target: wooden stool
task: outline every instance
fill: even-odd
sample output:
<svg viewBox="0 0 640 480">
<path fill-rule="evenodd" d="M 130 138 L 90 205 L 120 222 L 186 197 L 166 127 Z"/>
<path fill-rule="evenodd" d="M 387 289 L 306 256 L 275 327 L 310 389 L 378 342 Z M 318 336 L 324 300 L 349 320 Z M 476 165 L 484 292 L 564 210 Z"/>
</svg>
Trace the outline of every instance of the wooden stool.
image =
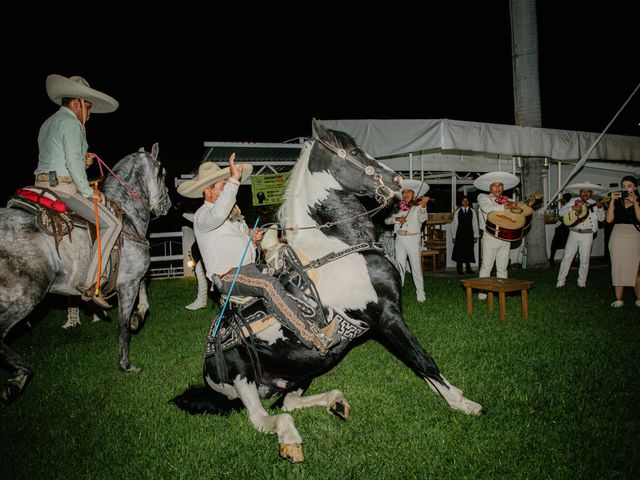
<svg viewBox="0 0 640 480">
<path fill-rule="evenodd" d="M 438 256 L 439 252 L 436 250 L 423 249 L 421 252 L 421 265 L 424 274 L 425 259 L 430 258 L 432 262 L 432 272 L 436 272 L 436 266 L 438 262 Z"/>
<path fill-rule="evenodd" d="M 532 281 L 509 279 L 505 279 L 493 277 L 485 277 L 481 278 L 474 278 L 461 280 L 462 285 L 466 288 L 466 297 L 467 311 L 469 314 L 473 313 L 473 294 L 472 290 L 475 289 L 487 292 L 488 298 L 487 304 L 489 311 L 493 311 L 494 306 L 493 301 L 493 294 L 497 291 L 499 298 L 499 319 L 503 322 L 506 318 L 506 308 L 505 295 L 506 293 L 519 290 L 521 293 L 521 311 L 524 318 L 528 320 L 528 294 L 527 290 L 533 285 Z"/>
</svg>

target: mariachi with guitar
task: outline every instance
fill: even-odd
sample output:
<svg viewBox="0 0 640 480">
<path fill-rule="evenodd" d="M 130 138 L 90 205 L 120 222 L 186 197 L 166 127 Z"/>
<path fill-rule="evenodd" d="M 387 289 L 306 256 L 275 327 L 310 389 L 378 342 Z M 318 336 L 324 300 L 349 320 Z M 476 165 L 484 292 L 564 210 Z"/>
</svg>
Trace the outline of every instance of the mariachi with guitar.
<svg viewBox="0 0 640 480">
<path fill-rule="evenodd" d="M 531 217 L 534 211 L 530 205 L 544 196 L 539 192 L 533 195 L 523 202 L 511 202 L 505 205 L 505 210 L 488 212 L 485 227 L 485 231 L 491 235 L 502 240 L 511 241 L 515 241 L 519 240 L 527 233 L 531 223 Z"/>
<path fill-rule="evenodd" d="M 606 188 L 596 184 L 592 184 L 587 181 L 566 187 L 569 193 L 577 193 L 580 197 L 570 202 L 561 210 L 564 210 L 563 221 L 564 225 L 570 228 L 577 228 L 588 218 L 594 208 L 600 208 L 612 199 L 611 195 L 594 202 L 590 200 L 593 193 L 601 193 L 606 192 Z"/>
<path fill-rule="evenodd" d="M 479 189 L 490 193 L 478 195 L 478 202 L 484 216 L 484 232 L 500 240 L 512 242 L 519 240 L 526 234 L 531 223 L 532 207 L 538 199 L 542 198 L 542 193 L 536 193 L 523 202 L 514 201 L 504 196 L 501 192 L 512 189 L 519 183 L 519 179 L 514 175 L 507 172 L 491 172 L 482 175 L 474 181 L 474 186 Z"/>
</svg>

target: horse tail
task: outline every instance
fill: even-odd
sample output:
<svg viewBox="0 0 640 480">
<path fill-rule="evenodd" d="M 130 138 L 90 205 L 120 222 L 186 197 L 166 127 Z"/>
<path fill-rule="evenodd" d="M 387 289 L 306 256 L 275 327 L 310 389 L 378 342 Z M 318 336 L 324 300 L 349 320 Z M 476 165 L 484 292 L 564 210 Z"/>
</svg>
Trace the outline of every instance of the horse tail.
<svg viewBox="0 0 640 480">
<path fill-rule="evenodd" d="M 178 408 L 191 414 L 210 414 L 228 416 L 233 412 L 243 410 L 244 406 L 239 399 L 231 400 L 225 396 L 205 386 L 203 387 L 190 387 L 181 394 L 170 400 L 170 402 L 175 404 Z"/>
</svg>

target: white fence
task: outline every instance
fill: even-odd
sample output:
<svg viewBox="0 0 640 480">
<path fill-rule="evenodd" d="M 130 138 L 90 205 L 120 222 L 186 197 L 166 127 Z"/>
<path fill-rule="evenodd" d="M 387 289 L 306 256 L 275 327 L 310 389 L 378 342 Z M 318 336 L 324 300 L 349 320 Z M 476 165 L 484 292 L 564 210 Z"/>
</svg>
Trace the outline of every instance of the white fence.
<svg viewBox="0 0 640 480">
<path fill-rule="evenodd" d="M 185 275 L 185 271 L 189 272 L 189 268 L 186 264 L 189 257 L 189 249 L 184 250 L 183 231 L 152 233 L 149 235 L 150 239 L 151 263 L 149 271 L 149 275 L 153 278 L 170 278 L 179 277 Z"/>
</svg>

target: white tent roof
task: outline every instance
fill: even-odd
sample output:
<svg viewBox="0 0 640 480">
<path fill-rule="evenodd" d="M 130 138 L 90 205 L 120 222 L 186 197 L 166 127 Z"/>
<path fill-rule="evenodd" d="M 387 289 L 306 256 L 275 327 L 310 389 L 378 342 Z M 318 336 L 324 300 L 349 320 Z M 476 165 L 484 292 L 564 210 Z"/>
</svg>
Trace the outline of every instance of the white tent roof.
<svg viewBox="0 0 640 480">
<path fill-rule="evenodd" d="M 362 148 L 370 154 L 378 158 L 407 155 L 411 153 L 447 153 L 462 152 L 479 155 L 497 155 L 531 157 L 543 157 L 563 161 L 579 160 L 590 147 L 600 134 L 595 133 L 493 124 L 444 119 L 396 120 L 322 120 L 323 124 L 329 128 L 343 131 L 351 135 Z M 605 135 L 588 158 L 592 160 L 640 163 L 640 137 L 616 135 Z"/>
</svg>

